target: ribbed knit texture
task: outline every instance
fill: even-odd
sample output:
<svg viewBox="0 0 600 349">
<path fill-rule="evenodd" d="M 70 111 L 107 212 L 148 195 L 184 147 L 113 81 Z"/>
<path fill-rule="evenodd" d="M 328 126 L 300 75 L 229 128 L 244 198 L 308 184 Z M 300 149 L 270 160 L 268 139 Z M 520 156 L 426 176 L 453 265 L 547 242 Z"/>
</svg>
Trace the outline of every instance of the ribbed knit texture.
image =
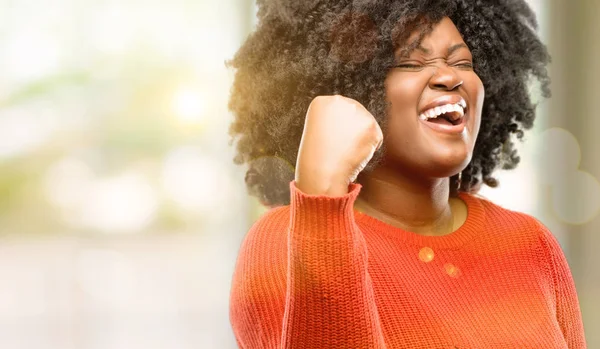
<svg viewBox="0 0 600 349">
<path fill-rule="evenodd" d="M 504 209 L 486 200 L 466 194 L 459 194 L 468 207 L 468 219 L 456 232 L 443 236 L 422 236 L 395 227 L 352 209 L 361 187 L 357 184 L 350 185 L 348 194 L 342 197 L 313 196 L 304 194 L 291 181 L 291 205 L 270 210 L 255 223 L 245 238 L 239 252 L 230 295 L 230 319 L 239 347 L 247 349 L 279 348 L 462 348 L 586 348 L 580 311 L 574 283 L 565 257 L 556 239 L 543 225 L 530 216 Z"/>
</svg>

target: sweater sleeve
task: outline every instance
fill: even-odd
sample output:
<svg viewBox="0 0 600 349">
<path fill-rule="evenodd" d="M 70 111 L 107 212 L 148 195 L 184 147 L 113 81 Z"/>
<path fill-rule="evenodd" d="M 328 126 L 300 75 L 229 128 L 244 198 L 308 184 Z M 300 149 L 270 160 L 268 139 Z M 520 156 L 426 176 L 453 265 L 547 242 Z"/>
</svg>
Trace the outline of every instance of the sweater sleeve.
<svg viewBox="0 0 600 349">
<path fill-rule="evenodd" d="M 587 348 L 584 334 L 584 330 L 578 298 L 573 278 L 568 263 L 562 250 L 558 242 L 554 236 L 546 227 L 542 226 L 542 242 L 546 249 L 553 276 L 554 290 L 556 301 L 556 312 L 557 320 L 569 349 L 576 349 Z"/>
<path fill-rule="evenodd" d="M 290 227 L 288 233 L 287 289 L 281 348 L 385 348 L 385 345 L 371 281 L 368 271 L 368 255 L 365 240 L 354 219 L 353 205 L 360 190 L 360 184 L 350 184 L 349 193 L 341 197 L 316 196 L 303 194 L 291 181 Z"/>
<path fill-rule="evenodd" d="M 367 252 L 366 243 L 354 220 L 353 204 L 360 190 L 360 184 L 351 184 L 347 195 L 336 197 L 306 195 L 296 188 L 295 182 L 290 182 L 291 202 L 289 207 L 271 210 L 252 227 L 241 246 L 232 285 L 230 304 L 230 320 L 239 347 L 246 349 L 266 349 L 297 348 L 306 349 L 385 348 L 381 326 L 374 296 L 372 284 L 367 268 Z"/>
</svg>

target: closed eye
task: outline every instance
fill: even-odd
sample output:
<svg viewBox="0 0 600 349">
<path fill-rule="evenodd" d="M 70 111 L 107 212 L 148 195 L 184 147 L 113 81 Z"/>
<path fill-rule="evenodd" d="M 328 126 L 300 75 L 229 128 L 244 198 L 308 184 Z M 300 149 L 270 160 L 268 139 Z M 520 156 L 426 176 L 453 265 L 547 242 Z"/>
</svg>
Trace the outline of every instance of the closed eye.
<svg viewBox="0 0 600 349">
<path fill-rule="evenodd" d="M 394 66 L 397 68 L 399 68 L 411 70 L 417 70 L 422 69 L 422 66 L 420 65 L 405 63 L 406 64 L 401 64 Z"/>
<path fill-rule="evenodd" d="M 456 66 L 463 69 L 473 69 L 473 63 L 469 62 L 462 62 L 455 65 Z"/>
</svg>

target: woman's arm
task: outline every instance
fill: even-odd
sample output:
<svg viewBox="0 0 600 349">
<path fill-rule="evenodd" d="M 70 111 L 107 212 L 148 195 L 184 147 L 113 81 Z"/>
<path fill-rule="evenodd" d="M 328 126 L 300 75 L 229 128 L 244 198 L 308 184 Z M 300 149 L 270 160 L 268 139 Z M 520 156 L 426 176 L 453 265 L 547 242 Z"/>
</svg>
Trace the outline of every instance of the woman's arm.
<svg viewBox="0 0 600 349">
<path fill-rule="evenodd" d="M 282 217 L 283 211 L 276 212 L 253 227 L 240 252 L 232 287 L 230 317 L 239 347 L 248 349 L 283 348 L 385 348 L 384 342 L 371 282 L 367 269 L 367 249 L 362 234 L 354 222 L 353 205 L 361 185 L 350 185 L 348 195 L 336 197 L 306 195 L 295 187 L 295 183 L 291 183 L 291 204 L 286 217 Z M 287 244 L 287 254 L 281 253 L 281 264 L 278 260 L 280 254 L 269 249 L 278 248 L 270 244 L 269 236 L 278 236 L 281 229 L 286 229 L 283 244 Z"/>
<path fill-rule="evenodd" d="M 283 325 L 282 348 L 384 348 L 385 346 L 371 281 L 367 268 L 368 264 L 368 253 L 364 237 L 354 222 L 353 205 L 360 190 L 360 185 L 351 185 L 349 194 L 341 197 L 310 196 L 303 193 L 292 184 L 291 220 L 288 242 L 288 257 L 286 307 Z"/>
<path fill-rule="evenodd" d="M 578 298 L 573 278 L 566 259 L 562 250 L 554 235 L 543 225 L 541 229 L 542 233 L 541 239 L 549 257 L 552 271 L 556 301 L 557 320 L 563 333 L 569 349 L 574 349 L 587 348 L 584 334 L 584 330 Z"/>
<path fill-rule="evenodd" d="M 285 230 L 285 240 L 278 245 L 287 247 L 283 263 L 285 283 L 281 286 L 270 277 L 251 277 L 252 265 L 260 265 L 264 268 L 274 268 L 262 259 L 270 251 L 261 251 L 261 244 L 238 260 L 238 265 L 250 272 L 236 272 L 232 294 L 232 322 L 242 346 L 249 348 L 359 348 L 364 349 L 385 347 L 367 264 L 368 260 L 366 243 L 354 220 L 353 206 L 360 189 L 359 185 L 350 184 L 365 167 L 383 141 L 383 134 L 373 115 L 357 101 L 341 96 L 319 96 L 312 101 L 307 112 L 295 170 L 295 180 L 290 183 L 290 206 L 287 221 L 280 221 L 274 231 Z M 275 321 L 276 310 L 268 307 L 269 297 L 281 288 L 285 289 L 282 316 Z M 254 325 L 250 322 L 252 313 L 259 318 L 270 317 L 271 321 L 264 321 Z M 248 280 L 260 280 L 255 287 L 247 287 Z M 280 336 L 274 326 L 281 328 Z M 266 232 L 257 231 L 256 236 Z M 255 272 L 255 276 L 265 272 Z"/>
</svg>

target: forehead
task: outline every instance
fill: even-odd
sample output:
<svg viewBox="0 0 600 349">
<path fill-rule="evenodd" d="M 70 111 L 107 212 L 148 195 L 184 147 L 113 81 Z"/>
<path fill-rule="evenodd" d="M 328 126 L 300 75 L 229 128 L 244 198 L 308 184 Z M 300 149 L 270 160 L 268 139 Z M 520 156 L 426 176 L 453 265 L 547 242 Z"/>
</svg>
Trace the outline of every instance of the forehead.
<svg viewBox="0 0 600 349">
<path fill-rule="evenodd" d="M 447 17 L 444 17 L 441 21 L 434 25 L 432 30 L 429 34 L 424 37 L 422 41 L 421 46 L 427 48 L 430 46 L 434 48 L 439 45 L 444 46 L 448 46 L 460 44 L 464 44 L 462 36 L 457 28 L 453 22 Z"/>
<path fill-rule="evenodd" d="M 399 47 L 397 53 L 403 56 L 409 55 L 413 53 L 418 53 L 427 55 L 444 53 L 448 55 L 461 50 L 469 51 L 468 47 L 464 41 L 459 31 L 452 21 L 447 16 L 438 22 L 432 25 L 431 31 L 423 35 L 422 28 L 413 30 L 405 43 Z"/>
</svg>

